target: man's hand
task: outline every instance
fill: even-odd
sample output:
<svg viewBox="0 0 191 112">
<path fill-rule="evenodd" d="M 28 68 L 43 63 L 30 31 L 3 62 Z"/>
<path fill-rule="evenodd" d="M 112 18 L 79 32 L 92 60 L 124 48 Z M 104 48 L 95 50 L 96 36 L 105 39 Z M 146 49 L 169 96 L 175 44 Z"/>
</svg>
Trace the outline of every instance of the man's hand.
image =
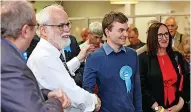
<svg viewBox="0 0 191 112">
<path fill-rule="evenodd" d="M 62 106 L 64 109 L 70 107 L 71 105 L 71 104 L 70 100 L 66 94 L 66 93 L 63 92 L 61 88 L 57 89 L 56 91 L 52 91 L 48 93 L 48 98 L 55 98 L 59 100 L 62 104 Z"/>
<path fill-rule="evenodd" d="M 97 100 L 98 103 L 95 105 L 95 112 L 99 111 L 101 107 L 101 101 L 98 97 L 96 94 Z"/>
<path fill-rule="evenodd" d="M 83 62 L 88 54 L 95 50 L 95 49 L 94 45 L 90 44 L 92 45 L 89 45 L 82 47 L 80 52 L 77 57 L 81 63 L 82 62 Z"/>
</svg>

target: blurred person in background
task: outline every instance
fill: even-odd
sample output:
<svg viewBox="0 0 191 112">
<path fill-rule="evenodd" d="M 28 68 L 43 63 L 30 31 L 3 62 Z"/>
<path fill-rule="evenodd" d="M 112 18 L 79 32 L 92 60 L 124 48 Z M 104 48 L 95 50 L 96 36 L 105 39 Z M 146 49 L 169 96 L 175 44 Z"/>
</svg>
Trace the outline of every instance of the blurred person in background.
<svg viewBox="0 0 191 112">
<path fill-rule="evenodd" d="M 166 25 L 161 23 L 153 23 L 149 28 L 147 36 L 147 47 L 148 47 L 147 51 L 139 55 L 139 64 L 141 81 L 142 93 L 142 97 L 143 111 L 146 112 L 154 112 L 152 111 L 161 112 L 179 112 L 182 108 L 184 104 L 184 102 L 182 94 L 182 81 L 183 77 L 182 74 L 186 74 L 186 70 L 184 68 L 185 60 L 184 62 L 183 57 L 180 52 L 174 51 L 173 50 L 171 45 L 172 39 L 172 38 L 168 29 Z M 181 66 L 181 70 L 180 72 L 180 68 Z"/>
<path fill-rule="evenodd" d="M 96 49 L 99 48 L 100 48 L 101 44 L 102 45 L 101 41 L 102 42 L 103 35 L 102 24 L 99 22 L 92 22 L 89 26 L 88 33 L 88 37 L 87 35 L 88 41 L 87 39 L 85 43 L 84 41 L 84 43 L 80 45 L 80 48 L 84 48 L 82 47 L 86 46 L 90 44 L 93 44 Z"/>
<path fill-rule="evenodd" d="M 79 43 L 78 41 L 78 45 L 82 44 L 83 43 L 87 40 L 88 40 L 88 28 L 83 28 L 81 32 L 81 39 L 82 39 Z"/>
<path fill-rule="evenodd" d="M 99 110 L 101 103 L 98 97 L 94 94 L 92 94 L 88 92 L 76 85 L 75 81 L 70 77 L 75 75 L 74 71 L 75 72 L 79 67 L 86 57 L 87 53 L 88 55 L 88 50 L 91 50 L 91 46 L 93 49 L 94 47 L 90 45 L 83 48 L 78 55 L 66 63 L 66 61 L 63 63 L 60 59 L 60 55 L 62 54 L 64 58 L 65 55 L 62 50 L 64 48 L 70 44 L 69 40 L 71 25 L 71 23 L 69 22 L 67 13 L 64 11 L 62 6 L 58 5 L 52 5 L 46 7 L 40 11 L 37 15 L 37 20 L 39 24 L 39 29 L 38 27 L 39 35 L 41 38 L 39 42 L 33 51 L 28 60 L 27 64 L 34 74 L 41 88 L 47 88 L 51 90 L 54 90 L 58 88 L 62 88 L 66 93 L 70 99 L 71 101 L 71 107 L 67 108 L 66 111 L 69 112 L 79 112 Z"/>
<path fill-rule="evenodd" d="M 183 89 L 185 104 L 183 109 L 184 111 L 182 112 L 190 112 L 190 63 L 191 65 L 190 58 L 190 40 L 189 42 L 190 35 L 186 35 L 185 38 L 187 38 L 183 41 L 182 45 L 183 43 L 183 52 L 184 58 L 186 62 L 185 67 L 187 69 L 188 73 L 184 75 L 184 80 Z"/>
<path fill-rule="evenodd" d="M 130 43 L 130 45 L 126 46 L 132 48 L 136 50 L 139 49 L 139 48 L 144 46 L 146 44 L 142 42 L 141 42 L 138 37 L 139 35 L 138 29 L 136 27 L 130 26 L 128 30 L 128 39 Z"/>
<path fill-rule="evenodd" d="M 1 4 L 1 62 L 1 111 L 4 112 L 63 112 L 63 109 L 70 106 L 70 101 L 65 93 L 60 89 L 53 91 L 48 90 L 45 88 L 40 90 L 37 82 L 35 77 L 29 68 L 27 67 L 25 57 L 24 59 L 23 53 L 29 46 L 31 41 L 34 36 L 36 30 L 37 24 L 36 20 L 35 13 L 31 5 L 25 1 L 2 1 Z"/>
<path fill-rule="evenodd" d="M 165 23 L 167 26 L 169 30 L 172 37 L 172 46 L 175 51 L 180 51 L 178 52 L 183 53 L 183 47 L 182 42 L 184 41 L 185 37 L 185 36 L 177 31 L 178 28 L 177 21 L 174 17 L 168 17 L 165 21 Z"/>
</svg>

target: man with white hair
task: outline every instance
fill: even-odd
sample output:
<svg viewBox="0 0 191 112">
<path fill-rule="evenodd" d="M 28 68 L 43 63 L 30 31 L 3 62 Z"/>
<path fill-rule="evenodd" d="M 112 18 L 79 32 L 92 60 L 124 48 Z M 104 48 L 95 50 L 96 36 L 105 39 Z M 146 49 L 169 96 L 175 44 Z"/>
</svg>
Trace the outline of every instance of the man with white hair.
<svg viewBox="0 0 191 112">
<path fill-rule="evenodd" d="M 24 59 L 23 53 L 29 46 L 32 39 L 35 33 L 37 24 L 36 20 L 35 13 L 32 7 L 28 2 L 24 1 L 2 1 L 0 9 L 1 13 L 1 52 L 1 111 L 4 112 L 62 112 L 64 107 L 65 108 L 70 105 L 70 101 L 67 97 L 65 93 L 60 89 L 56 91 L 42 90 L 41 91 L 34 75 L 28 67 L 27 68 L 25 57 Z"/>
<path fill-rule="evenodd" d="M 168 17 L 165 21 L 165 23 L 167 26 L 172 37 L 173 37 L 172 42 L 172 46 L 174 49 L 175 50 L 180 52 L 183 53 L 183 47 L 182 42 L 183 42 L 185 38 L 183 34 L 182 34 L 177 31 L 178 27 L 176 19 L 173 17 Z"/>
<path fill-rule="evenodd" d="M 81 62 L 83 62 L 91 46 L 84 47 L 80 52 L 77 57 L 75 57 L 68 62 L 63 64 L 59 57 L 60 57 L 63 48 L 65 48 L 69 43 L 69 39 L 71 23 L 69 22 L 67 13 L 63 10 L 62 6 L 56 5 L 52 5 L 46 7 L 40 11 L 37 15 L 37 21 L 39 24 L 39 31 L 38 33 L 41 38 L 39 42 L 33 51 L 28 60 L 27 64 L 34 74 L 41 88 L 47 88 L 51 90 L 54 90 L 58 88 L 62 88 L 66 93 L 70 99 L 71 101 L 71 107 L 66 110 L 68 112 L 87 112 L 91 111 L 98 110 L 101 104 L 101 102 L 97 96 L 88 92 L 76 85 L 75 81 L 73 80 L 69 74 L 74 75 L 76 75 L 74 73 L 79 67 Z"/>
<path fill-rule="evenodd" d="M 82 47 L 86 46 L 90 44 L 93 44 L 95 48 L 98 48 L 103 44 L 101 43 L 103 35 L 102 24 L 99 22 L 93 22 L 89 25 L 88 34 L 88 40 L 82 44 L 81 43 L 80 48 L 84 48 Z"/>
</svg>

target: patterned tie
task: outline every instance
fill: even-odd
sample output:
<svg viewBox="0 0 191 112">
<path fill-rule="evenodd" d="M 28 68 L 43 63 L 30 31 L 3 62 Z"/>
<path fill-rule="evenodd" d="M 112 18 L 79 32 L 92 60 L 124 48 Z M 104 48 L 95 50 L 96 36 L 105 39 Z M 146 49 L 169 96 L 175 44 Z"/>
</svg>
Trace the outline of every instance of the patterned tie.
<svg viewBox="0 0 191 112">
<path fill-rule="evenodd" d="M 65 54 L 62 54 L 63 52 L 61 53 L 60 58 L 60 59 L 64 60 L 63 63 L 66 69 L 70 76 L 72 76 L 72 75 L 66 63 L 66 59 L 63 55 Z"/>
</svg>

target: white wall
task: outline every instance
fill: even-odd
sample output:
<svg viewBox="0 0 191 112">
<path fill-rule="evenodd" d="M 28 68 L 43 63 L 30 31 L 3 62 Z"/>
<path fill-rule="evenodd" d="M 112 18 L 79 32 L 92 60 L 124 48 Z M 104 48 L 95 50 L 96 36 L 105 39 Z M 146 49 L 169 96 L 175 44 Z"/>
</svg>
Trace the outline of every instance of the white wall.
<svg viewBox="0 0 191 112">
<path fill-rule="evenodd" d="M 107 13 L 113 10 L 118 11 L 125 12 L 124 5 L 114 5 L 109 3 L 109 1 L 62 1 L 64 8 L 70 17 L 83 17 L 87 18 L 88 17 L 102 17 Z M 170 11 L 174 11 L 176 13 L 190 13 L 190 3 L 189 1 L 185 2 L 177 1 L 163 1 L 157 2 L 151 1 L 153 2 L 148 1 L 146 2 L 139 2 L 135 7 L 135 15 L 154 14 L 166 14 L 170 12 Z M 135 25 L 138 29 L 140 34 L 140 39 L 145 42 L 146 40 L 146 34 L 145 34 L 147 27 L 147 22 L 150 20 L 155 19 L 155 17 L 151 17 L 147 18 L 136 18 L 135 21 Z M 72 21 L 72 29 L 71 33 L 78 39 L 76 40 L 80 40 L 80 33 L 81 29 L 88 26 L 87 22 L 89 22 L 85 19 L 81 20 L 78 20 Z M 185 22 L 185 21 L 184 17 L 177 17 L 178 21 L 179 28 L 178 30 L 182 33 L 184 33 L 184 26 L 189 22 Z M 52 1 L 47 2 L 43 1 L 38 1 L 35 3 L 35 7 L 37 7 L 37 11 L 38 10 L 49 4 L 55 3 Z M 101 21 L 101 19 L 97 19 L 97 21 Z M 92 21 L 96 21 L 94 20 L 90 20 L 90 22 Z M 164 16 L 163 21 L 165 18 Z"/>
<path fill-rule="evenodd" d="M 124 12 L 124 5 L 113 5 L 108 1 L 83 1 L 85 2 L 81 1 L 82 2 L 77 1 L 73 2 L 65 1 L 63 3 L 64 8 L 70 17 L 86 17 L 84 18 L 91 17 L 103 17 L 105 14 L 110 12 L 111 11 L 117 11 Z M 89 27 L 88 26 L 88 21 L 86 20 L 79 20 L 77 21 L 72 21 L 72 29 L 71 33 L 76 37 L 79 42 L 80 39 L 80 35 L 81 29 Z M 90 20 L 89 22 L 91 23 L 93 21 L 100 21 L 100 23 L 102 19 L 98 19 L 94 20 Z"/>
<path fill-rule="evenodd" d="M 107 1 L 102 1 L 104 2 L 99 1 L 97 2 L 93 1 L 79 2 L 69 2 L 65 1 L 64 3 L 63 1 L 63 5 L 65 9 L 69 16 L 70 17 L 98 17 L 102 16 L 101 17 L 113 10 L 118 11 L 124 11 L 124 5 L 112 5 Z"/>
<path fill-rule="evenodd" d="M 153 14 L 169 14 L 171 10 L 172 11 L 176 14 L 177 13 L 190 13 L 190 2 L 172 1 L 162 1 L 158 2 L 141 2 L 137 4 L 136 3 L 135 13 L 136 15 Z M 139 18 L 135 20 L 135 25 L 138 29 L 140 34 L 140 37 L 139 37 L 142 41 L 146 42 L 146 33 L 145 33 L 147 29 L 147 22 L 150 20 L 155 19 L 155 17 L 148 18 L 144 17 L 146 18 Z M 179 32 L 184 33 L 184 25 L 185 27 L 187 23 L 188 24 L 185 20 L 185 17 L 181 16 L 177 17 L 176 17 L 178 21 L 179 28 L 178 29 Z M 167 16 L 162 18 L 162 23 L 167 17 Z"/>
</svg>

